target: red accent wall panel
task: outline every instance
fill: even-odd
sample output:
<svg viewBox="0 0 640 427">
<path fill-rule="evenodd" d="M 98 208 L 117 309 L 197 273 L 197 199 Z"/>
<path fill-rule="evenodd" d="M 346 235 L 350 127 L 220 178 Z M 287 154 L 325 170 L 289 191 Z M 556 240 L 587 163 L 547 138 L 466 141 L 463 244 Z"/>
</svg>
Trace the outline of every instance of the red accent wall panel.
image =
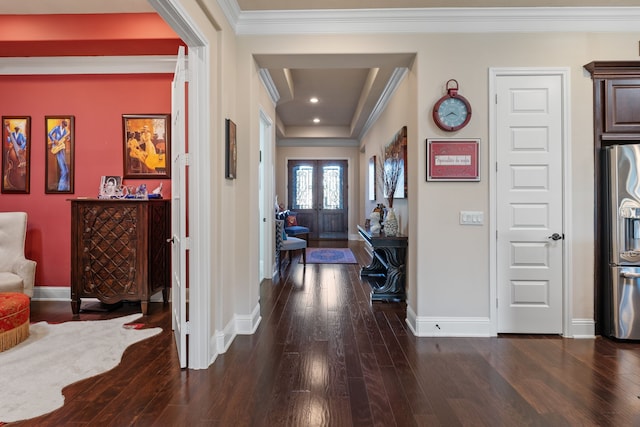
<svg viewBox="0 0 640 427">
<path fill-rule="evenodd" d="M 27 237 L 27 257 L 37 261 L 36 286 L 70 286 L 70 204 L 67 199 L 75 197 L 97 197 L 101 175 L 123 175 L 123 141 L 122 114 L 163 114 L 171 112 L 171 83 L 173 76 L 165 74 L 148 75 L 83 75 L 61 76 L 3 76 L 0 80 L 0 114 L 4 116 L 31 116 L 31 175 L 30 194 L 0 194 L 0 211 L 26 211 L 29 215 Z M 44 173 L 46 143 L 44 119 L 46 115 L 75 115 L 75 194 L 45 194 Z M 128 185 L 135 185 L 145 182 L 150 190 L 163 181 L 163 196 L 170 199 L 170 180 L 124 180 Z"/>
</svg>

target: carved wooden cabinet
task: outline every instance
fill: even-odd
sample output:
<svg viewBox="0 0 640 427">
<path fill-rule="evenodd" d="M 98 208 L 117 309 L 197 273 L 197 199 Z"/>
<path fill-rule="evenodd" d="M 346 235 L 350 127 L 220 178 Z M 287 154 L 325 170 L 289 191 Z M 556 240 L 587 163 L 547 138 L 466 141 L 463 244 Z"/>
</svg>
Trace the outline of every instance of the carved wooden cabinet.
<svg viewBox="0 0 640 427">
<path fill-rule="evenodd" d="M 166 241 L 171 237 L 170 202 L 166 200 L 125 200 L 73 199 L 71 203 L 71 301 L 73 314 L 78 314 L 80 310 L 81 298 L 98 298 L 102 303 L 111 304 L 122 301 L 141 301 L 142 314 L 147 314 L 149 300 L 156 292 L 163 291 L 163 300 L 167 303 L 170 284 L 170 244 Z"/>
</svg>

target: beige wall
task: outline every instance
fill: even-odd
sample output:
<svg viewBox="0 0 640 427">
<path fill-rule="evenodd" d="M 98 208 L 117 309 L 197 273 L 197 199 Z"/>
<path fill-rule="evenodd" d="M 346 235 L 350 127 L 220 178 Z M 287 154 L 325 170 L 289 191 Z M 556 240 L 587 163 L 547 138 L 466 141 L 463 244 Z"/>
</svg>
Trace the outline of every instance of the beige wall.
<svg viewBox="0 0 640 427">
<path fill-rule="evenodd" d="M 514 34 L 446 34 L 319 36 L 245 36 L 238 38 L 241 51 L 261 54 L 300 53 L 373 53 L 416 52 L 416 59 L 408 85 L 416 96 L 415 107 L 391 106 L 388 114 L 406 115 L 406 121 L 409 125 L 409 167 L 410 171 L 408 217 L 410 240 L 410 266 L 408 288 L 413 291 L 410 303 L 419 318 L 485 318 L 489 316 L 489 218 L 485 218 L 485 226 L 472 229 L 458 225 L 459 210 L 478 210 L 489 214 L 489 126 L 488 71 L 490 67 L 570 67 L 570 116 L 568 120 L 571 142 L 569 179 L 572 185 L 571 206 L 573 214 L 567 235 L 571 258 L 568 262 L 573 288 L 570 319 L 593 319 L 593 183 L 592 92 L 591 80 L 581 66 L 593 60 L 637 59 L 638 34 L 549 34 Z M 481 139 L 481 183 L 434 183 L 425 181 L 425 139 L 433 137 L 465 137 Z M 431 120 L 431 107 L 444 92 L 444 85 L 449 78 L 456 78 L 460 84 L 460 90 L 472 103 L 473 117 L 469 125 L 461 131 L 452 134 L 441 131 Z M 380 124 L 365 138 L 387 140 L 397 128 L 396 119 L 389 119 L 389 124 Z M 365 183 L 361 181 L 360 202 L 350 205 L 368 211 Z M 406 97 L 404 82 L 395 97 Z M 368 159 L 369 151 L 360 160 L 361 167 Z M 358 212 L 358 219 L 363 218 L 366 212 Z"/>
<path fill-rule="evenodd" d="M 571 207 L 573 215 L 566 230 L 572 288 L 569 317 L 575 321 L 593 319 L 593 190 L 592 91 L 591 80 L 581 66 L 593 60 L 637 60 L 639 34 L 561 33 L 352 35 L 234 36 L 216 3 L 182 0 L 211 39 L 210 53 L 212 64 L 211 92 L 212 108 L 211 139 L 212 243 L 212 325 L 215 331 L 223 330 L 238 316 L 249 316 L 257 306 L 260 278 L 258 273 L 259 217 L 259 108 L 266 108 L 273 119 L 276 111 L 270 106 L 253 61 L 253 54 L 416 53 L 416 61 L 385 112 L 365 138 L 365 151 L 315 148 L 301 151 L 283 147 L 275 150 L 276 191 L 281 200 L 287 196 L 284 180 L 287 157 L 341 157 L 350 159 L 350 234 L 355 234 L 355 225 L 367 216 L 371 205 L 366 199 L 365 165 L 377 144 L 387 141 L 405 123 L 408 127 L 409 198 L 398 202 L 402 227 L 410 237 L 408 276 L 409 306 L 418 319 L 486 319 L 490 314 L 489 251 L 489 134 L 488 71 L 490 67 L 570 67 L 570 157 Z M 434 183 L 425 181 L 425 139 L 434 137 L 481 138 L 481 181 L 477 183 Z M 459 80 L 461 93 L 473 104 L 473 117 L 469 125 L 458 133 L 450 134 L 439 130 L 431 121 L 431 107 L 444 92 L 445 81 L 452 78 Z M 224 117 L 233 118 L 238 126 L 238 180 L 224 180 Z M 459 210 L 478 210 L 487 213 L 484 227 L 459 227 L 458 219 Z M 201 12 L 197 3 L 207 4 L 214 23 Z"/>
</svg>

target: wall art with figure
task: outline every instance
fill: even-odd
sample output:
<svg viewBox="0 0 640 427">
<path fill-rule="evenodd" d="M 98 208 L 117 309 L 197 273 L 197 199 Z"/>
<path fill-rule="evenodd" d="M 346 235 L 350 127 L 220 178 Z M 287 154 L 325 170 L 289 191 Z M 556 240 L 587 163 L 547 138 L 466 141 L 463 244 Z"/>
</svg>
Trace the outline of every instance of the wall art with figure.
<svg viewBox="0 0 640 427">
<path fill-rule="evenodd" d="M 75 142 L 74 133 L 75 127 L 74 116 L 45 116 L 45 193 L 74 193 L 74 162 Z"/>
<path fill-rule="evenodd" d="M 153 114 L 151 115 L 123 115 L 123 122 L 124 178 L 170 178 L 170 167 L 171 163 L 170 150 L 170 114 Z"/>
<path fill-rule="evenodd" d="M 30 127 L 30 117 L 16 117 L 2 116 L 3 125 L 2 136 L 3 140 L 2 159 L 2 176 L 1 193 L 29 193 L 30 175 L 31 134 Z"/>
</svg>

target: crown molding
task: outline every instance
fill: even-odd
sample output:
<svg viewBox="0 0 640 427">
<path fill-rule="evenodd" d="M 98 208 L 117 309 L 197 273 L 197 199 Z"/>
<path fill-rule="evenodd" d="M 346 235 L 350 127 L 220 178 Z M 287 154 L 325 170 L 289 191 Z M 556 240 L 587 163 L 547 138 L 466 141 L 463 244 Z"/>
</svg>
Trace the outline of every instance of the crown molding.
<svg viewBox="0 0 640 427">
<path fill-rule="evenodd" d="M 408 73 L 408 68 L 404 67 L 397 67 L 394 71 L 375 106 L 372 111 L 359 136 L 359 140 L 362 141 L 367 133 L 383 112 L 402 81 Z"/>
<path fill-rule="evenodd" d="M 434 8 L 290 10 L 241 11 L 236 0 L 217 0 L 237 35 L 316 34 L 395 33 L 468 33 L 530 32 L 637 32 L 640 25 L 640 7 L 524 7 L 490 8 Z"/>
<path fill-rule="evenodd" d="M 359 141 L 355 139 L 341 138 L 329 138 L 319 137 L 317 138 L 281 138 L 276 141 L 276 146 L 281 147 L 355 147 L 359 147 Z"/>
<path fill-rule="evenodd" d="M 268 93 L 273 105 L 276 106 L 276 105 L 280 98 L 280 95 L 268 69 L 260 68 L 259 71 L 259 76 L 264 86 Z"/>
<path fill-rule="evenodd" d="M 177 57 L 173 55 L 147 56 L 93 56 L 71 57 L 34 57 L 0 58 L 0 75 L 50 75 L 73 74 L 135 74 L 174 73 Z"/>
</svg>

